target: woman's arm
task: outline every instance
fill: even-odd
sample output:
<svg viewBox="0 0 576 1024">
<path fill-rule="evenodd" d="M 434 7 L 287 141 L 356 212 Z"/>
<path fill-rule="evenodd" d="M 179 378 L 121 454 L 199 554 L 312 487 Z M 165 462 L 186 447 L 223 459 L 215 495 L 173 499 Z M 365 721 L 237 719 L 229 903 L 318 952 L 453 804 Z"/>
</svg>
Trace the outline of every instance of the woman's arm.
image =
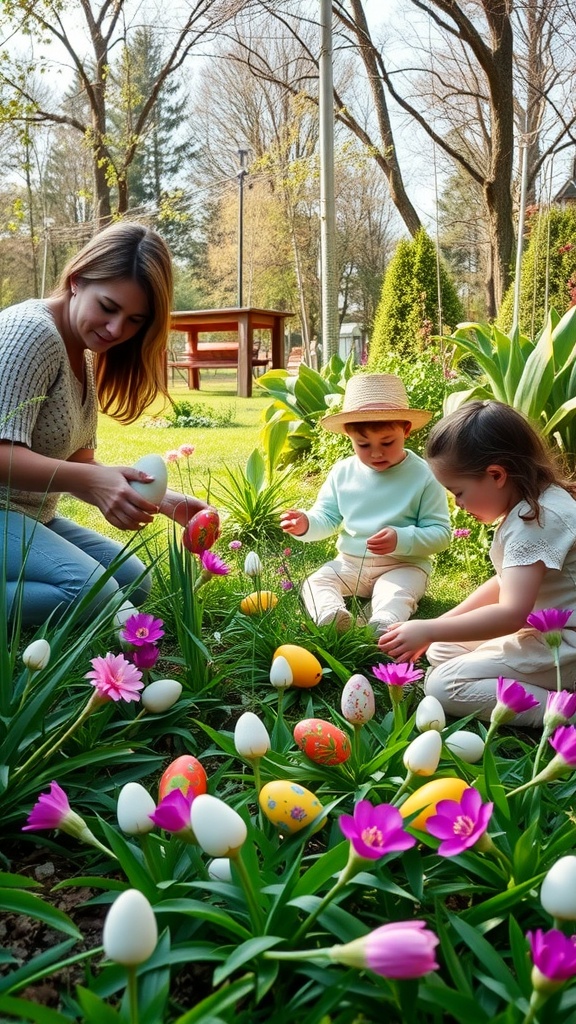
<svg viewBox="0 0 576 1024">
<path fill-rule="evenodd" d="M 168 489 L 166 494 L 159 507 L 159 512 L 178 523 L 184 527 L 191 517 L 201 510 L 214 507 L 199 499 L 179 492 Z"/>
</svg>

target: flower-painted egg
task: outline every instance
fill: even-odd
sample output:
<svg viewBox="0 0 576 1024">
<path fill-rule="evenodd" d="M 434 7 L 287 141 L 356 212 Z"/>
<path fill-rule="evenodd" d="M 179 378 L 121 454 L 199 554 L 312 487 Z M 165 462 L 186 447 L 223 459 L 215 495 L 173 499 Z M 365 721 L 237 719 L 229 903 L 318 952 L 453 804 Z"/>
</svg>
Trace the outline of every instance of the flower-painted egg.
<svg viewBox="0 0 576 1024">
<path fill-rule="evenodd" d="M 314 794 L 297 783 L 288 781 L 279 780 L 267 783 L 261 790 L 259 796 L 259 804 L 266 818 L 282 833 L 295 833 L 305 828 L 314 822 L 316 818 L 321 817 L 314 831 L 322 827 L 325 819 L 322 815 L 323 808 L 321 803 Z"/>
<path fill-rule="evenodd" d="M 401 816 L 405 818 L 420 811 L 410 823 L 410 827 L 423 830 L 428 817 L 436 813 L 436 804 L 442 800 L 460 801 L 463 793 L 470 786 L 463 780 L 454 776 L 435 779 L 425 784 L 409 796 L 399 808 Z"/>
<path fill-rule="evenodd" d="M 186 796 L 190 791 L 196 796 L 207 792 L 207 775 L 200 761 L 191 755 L 182 755 L 174 760 L 165 770 L 161 777 L 159 785 L 159 802 L 174 789 L 180 789 Z"/>
<path fill-rule="evenodd" d="M 240 604 L 240 610 L 247 615 L 255 615 L 263 613 L 274 608 L 278 602 L 278 598 L 276 594 L 266 589 L 261 591 L 256 591 L 243 598 Z"/>
<path fill-rule="evenodd" d="M 293 733 L 295 742 L 300 749 L 309 759 L 318 764 L 330 766 L 339 764 L 347 760 L 351 752 L 351 747 L 349 738 L 343 731 L 331 723 L 317 718 L 301 720 L 295 727 Z"/>
<path fill-rule="evenodd" d="M 318 684 L 322 677 L 322 666 L 316 657 L 303 647 L 291 644 L 284 644 L 274 651 L 273 660 L 279 656 L 284 657 L 290 666 L 293 676 L 292 686 L 307 688 L 312 687 Z"/>
<path fill-rule="evenodd" d="M 476 763 L 482 759 L 485 746 L 484 740 L 477 734 L 467 730 L 460 730 L 453 733 L 446 737 L 444 741 L 446 747 L 454 754 L 464 762 L 472 764 Z"/>
<path fill-rule="evenodd" d="M 352 724 L 361 725 L 371 720 L 375 712 L 375 700 L 373 688 L 367 678 L 360 673 L 356 673 L 349 678 L 342 691 L 341 700 L 341 709 L 343 717 Z"/>
<path fill-rule="evenodd" d="M 199 555 L 212 547 L 220 535 L 220 520 L 216 509 L 202 509 L 191 518 L 183 529 L 182 542 L 185 548 L 195 554 Z"/>
<path fill-rule="evenodd" d="M 151 482 L 130 481 L 130 486 L 149 502 L 159 505 L 162 501 L 166 493 L 168 482 L 168 477 L 166 465 L 162 457 L 156 454 L 150 454 L 142 457 L 131 467 L 145 473 L 154 478 Z"/>
</svg>

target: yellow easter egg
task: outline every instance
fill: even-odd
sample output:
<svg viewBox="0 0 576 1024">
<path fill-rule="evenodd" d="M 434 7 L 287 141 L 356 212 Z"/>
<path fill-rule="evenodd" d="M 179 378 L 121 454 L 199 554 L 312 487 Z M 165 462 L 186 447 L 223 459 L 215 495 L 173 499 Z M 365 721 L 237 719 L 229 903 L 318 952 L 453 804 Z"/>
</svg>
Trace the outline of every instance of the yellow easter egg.
<svg viewBox="0 0 576 1024">
<path fill-rule="evenodd" d="M 311 792 L 295 782 L 276 780 L 268 783 L 262 787 L 259 796 L 259 802 L 263 813 L 270 822 L 282 833 L 295 833 L 307 827 L 322 813 L 323 807 L 317 797 Z M 325 819 L 322 817 L 314 831 L 322 827 Z"/>
<path fill-rule="evenodd" d="M 293 686 L 307 688 L 317 685 L 322 677 L 322 667 L 317 658 L 306 649 L 297 645 L 285 644 L 274 650 L 273 659 L 282 655 L 288 663 L 293 675 Z"/>
<path fill-rule="evenodd" d="M 270 591 L 255 591 L 240 601 L 240 609 L 244 614 L 249 615 L 261 614 L 275 607 L 278 602 L 278 598 L 276 594 Z"/>
<path fill-rule="evenodd" d="M 449 800 L 460 801 L 463 793 L 470 786 L 463 780 L 456 777 L 443 777 L 431 781 L 425 784 L 409 796 L 399 809 L 403 819 L 419 811 L 415 818 L 410 822 L 410 826 L 424 831 L 426 820 L 436 812 L 436 804 L 442 800 Z"/>
</svg>

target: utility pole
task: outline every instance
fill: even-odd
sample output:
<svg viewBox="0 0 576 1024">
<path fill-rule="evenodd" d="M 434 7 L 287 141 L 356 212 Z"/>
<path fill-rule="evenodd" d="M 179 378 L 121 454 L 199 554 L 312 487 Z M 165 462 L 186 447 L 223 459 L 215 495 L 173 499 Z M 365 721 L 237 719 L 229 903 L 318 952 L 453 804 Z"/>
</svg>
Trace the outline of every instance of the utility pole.
<svg viewBox="0 0 576 1024">
<path fill-rule="evenodd" d="M 336 227 L 334 185 L 334 129 L 332 43 L 332 0 L 320 0 L 320 21 L 321 33 L 319 67 L 319 121 L 320 153 L 320 211 L 321 233 L 320 239 L 322 316 L 322 360 L 325 364 L 338 350 L 339 329 L 338 300 L 335 249 Z"/>
<path fill-rule="evenodd" d="M 238 148 L 238 154 L 240 165 L 240 169 L 237 175 L 239 183 L 238 229 L 238 259 L 237 282 L 237 301 L 238 307 L 243 307 L 243 214 L 244 192 L 244 178 L 248 172 L 245 168 L 245 161 L 249 150 Z"/>
</svg>

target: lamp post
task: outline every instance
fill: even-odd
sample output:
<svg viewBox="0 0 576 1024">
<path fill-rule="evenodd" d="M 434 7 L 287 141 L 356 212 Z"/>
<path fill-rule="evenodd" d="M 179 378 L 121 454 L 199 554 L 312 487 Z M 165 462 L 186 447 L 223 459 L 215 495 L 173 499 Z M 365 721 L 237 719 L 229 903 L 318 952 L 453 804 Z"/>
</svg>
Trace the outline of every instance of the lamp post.
<svg viewBox="0 0 576 1024">
<path fill-rule="evenodd" d="M 237 281 L 237 297 L 238 307 L 243 307 L 243 206 L 244 178 L 248 172 L 245 168 L 245 160 L 248 154 L 248 150 L 239 148 L 238 153 L 240 168 L 237 175 L 239 183 L 238 229 L 238 258 Z"/>
<path fill-rule="evenodd" d="M 338 350 L 338 288 L 335 249 L 336 226 L 334 184 L 334 128 L 332 18 L 332 0 L 320 0 L 320 27 L 319 88 L 320 170 L 320 231 L 322 322 L 322 359 L 325 364 Z"/>
</svg>

